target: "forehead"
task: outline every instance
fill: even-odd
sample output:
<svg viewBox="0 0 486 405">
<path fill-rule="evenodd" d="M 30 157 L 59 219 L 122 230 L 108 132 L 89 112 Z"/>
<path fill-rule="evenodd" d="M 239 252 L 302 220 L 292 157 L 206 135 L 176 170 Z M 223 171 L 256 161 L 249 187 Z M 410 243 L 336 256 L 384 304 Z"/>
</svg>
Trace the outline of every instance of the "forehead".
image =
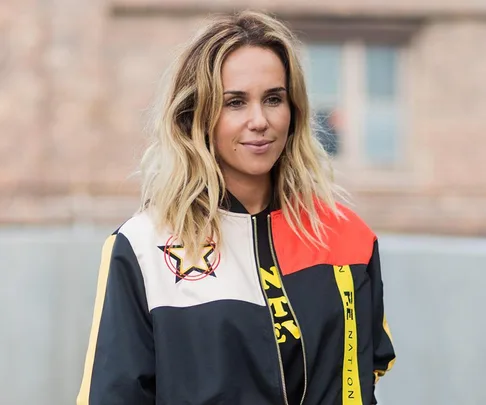
<svg viewBox="0 0 486 405">
<path fill-rule="evenodd" d="M 276 87 L 280 86 L 285 87 L 286 79 L 285 69 L 280 59 L 274 51 L 265 48 L 245 46 L 234 51 L 228 55 L 222 66 L 222 76 L 223 88 L 226 90 L 251 90 L 252 87 Z"/>
</svg>

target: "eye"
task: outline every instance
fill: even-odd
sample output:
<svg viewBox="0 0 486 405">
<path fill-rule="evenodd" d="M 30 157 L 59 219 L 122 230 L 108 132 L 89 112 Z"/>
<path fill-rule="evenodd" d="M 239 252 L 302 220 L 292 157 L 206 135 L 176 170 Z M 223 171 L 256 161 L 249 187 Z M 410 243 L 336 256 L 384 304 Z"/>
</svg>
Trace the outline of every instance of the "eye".
<svg viewBox="0 0 486 405">
<path fill-rule="evenodd" d="M 278 96 L 271 96 L 267 98 L 266 102 L 271 105 L 274 106 L 275 106 L 279 105 L 282 101 L 282 99 Z"/>
<path fill-rule="evenodd" d="M 229 100 L 226 104 L 226 106 L 233 108 L 238 108 L 242 106 L 243 105 L 243 101 L 240 99 L 231 99 L 233 100 Z"/>
</svg>

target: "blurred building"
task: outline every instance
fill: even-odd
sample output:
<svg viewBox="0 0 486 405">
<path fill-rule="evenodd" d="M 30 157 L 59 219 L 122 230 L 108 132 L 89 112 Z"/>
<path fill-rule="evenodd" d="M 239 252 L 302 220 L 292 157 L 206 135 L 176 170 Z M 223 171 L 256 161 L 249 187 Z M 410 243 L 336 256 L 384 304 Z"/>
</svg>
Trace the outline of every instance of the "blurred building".
<svg viewBox="0 0 486 405">
<path fill-rule="evenodd" d="M 334 154 L 338 181 L 350 191 L 358 211 L 378 230 L 486 235 L 486 59 L 486 1 L 477 0 L 412 0 L 391 2 L 383 0 L 276 1 L 182 0 L 53 0 L 46 2 L 19 0 L 0 4 L 0 223 L 116 223 L 125 219 L 138 207 L 138 178 L 133 175 L 145 141 L 142 134 L 147 109 L 155 95 L 158 80 L 178 48 L 200 26 L 209 12 L 232 11 L 235 7 L 265 9 L 287 21 L 299 33 L 304 45 L 301 53 L 317 118 L 328 130 L 323 139 L 329 151 Z"/>
</svg>

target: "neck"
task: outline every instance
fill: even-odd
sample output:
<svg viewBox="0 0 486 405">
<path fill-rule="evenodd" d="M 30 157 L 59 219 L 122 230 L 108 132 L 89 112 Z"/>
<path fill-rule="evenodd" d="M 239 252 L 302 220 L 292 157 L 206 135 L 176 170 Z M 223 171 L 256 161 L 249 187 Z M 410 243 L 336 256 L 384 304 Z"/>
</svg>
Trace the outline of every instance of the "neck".
<svg viewBox="0 0 486 405">
<path fill-rule="evenodd" d="M 226 186 L 227 190 L 236 197 L 250 214 L 256 214 L 264 210 L 268 205 L 270 203 L 272 191 L 272 187 L 270 174 L 247 179 L 240 178 L 238 179 L 230 177 L 225 178 Z"/>
</svg>

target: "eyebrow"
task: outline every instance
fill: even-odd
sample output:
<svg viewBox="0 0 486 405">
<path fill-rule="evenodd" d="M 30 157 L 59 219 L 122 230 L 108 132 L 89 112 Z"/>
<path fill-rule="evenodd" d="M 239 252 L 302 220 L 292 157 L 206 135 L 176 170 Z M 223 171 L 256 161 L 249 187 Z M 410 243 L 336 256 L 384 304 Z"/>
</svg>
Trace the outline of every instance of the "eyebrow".
<svg viewBox="0 0 486 405">
<path fill-rule="evenodd" d="M 284 87 L 276 87 L 274 88 L 268 89 L 263 93 L 266 95 L 271 93 L 286 92 L 287 92 L 287 89 Z M 223 95 L 229 94 L 234 95 L 241 96 L 245 96 L 249 93 L 243 91 L 233 90 L 228 90 L 223 93 Z"/>
</svg>

